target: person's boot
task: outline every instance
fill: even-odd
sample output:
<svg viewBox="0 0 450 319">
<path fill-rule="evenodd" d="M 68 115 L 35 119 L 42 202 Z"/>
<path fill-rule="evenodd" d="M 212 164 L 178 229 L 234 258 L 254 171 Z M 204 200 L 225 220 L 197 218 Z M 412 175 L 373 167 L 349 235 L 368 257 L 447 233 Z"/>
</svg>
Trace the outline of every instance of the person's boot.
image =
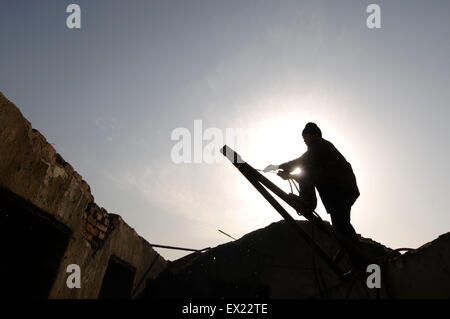
<svg viewBox="0 0 450 319">
<path fill-rule="evenodd" d="M 306 200 L 306 199 L 292 193 L 290 193 L 289 196 L 293 198 L 294 198 L 294 200 L 300 204 L 302 208 L 301 210 L 297 210 L 297 214 L 301 216 L 301 215 L 305 214 L 309 214 L 313 212 L 316 208 L 317 204 L 317 201 L 311 200 Z"/>
</svg>

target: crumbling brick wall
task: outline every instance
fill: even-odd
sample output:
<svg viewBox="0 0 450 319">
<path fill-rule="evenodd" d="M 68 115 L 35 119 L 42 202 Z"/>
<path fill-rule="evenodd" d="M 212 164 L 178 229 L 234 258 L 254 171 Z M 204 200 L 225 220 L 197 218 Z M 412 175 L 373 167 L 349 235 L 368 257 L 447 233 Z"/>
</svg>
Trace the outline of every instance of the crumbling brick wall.
<svg viewBox="0 0 450 319">
<path fill-rule="evenodd" d="M 0 92 L 0 186 L 15 194 L 47 214 L 57 222 L 67 226 L 71 233 L 65 253 L 58 267 L 58 272 L 49 294 L 49 298 L 97 298 L 110 257 L 115 255 L 136 268 L 136 281 L 142 277 L 157 254 L 146 240 L 141 237 L 117 215 L 108 213 L 104 208 L 100 208 L 95 202 L 89 186 L 77 172 L 62 157 L 38 130 L 32 128 L 31 123 L 25 119 L 18 108 Z M 82 273 L 82 289 L 68 289 L 66 282 L 68 275 L 66 267 L 71 264 L 80 265 Z M 148 275 L 149 278 L 157 276 L 168 263 L 159 255 L 156 264 Z"/>
<path fill-rule="evenodd" d="M 110 221 L 110 216 L 106 210 L 106 209 L 100 207 L 94 203 L 89 203 L 85 211 L 85 215 L 84 216 L 86 228 L 85 229 L 85 238 L 93 247 L 97 247 L 101 246 L 102 242 L 107 238 L 108 234 L 112 232 L 113 225 Z"/>
</svg>

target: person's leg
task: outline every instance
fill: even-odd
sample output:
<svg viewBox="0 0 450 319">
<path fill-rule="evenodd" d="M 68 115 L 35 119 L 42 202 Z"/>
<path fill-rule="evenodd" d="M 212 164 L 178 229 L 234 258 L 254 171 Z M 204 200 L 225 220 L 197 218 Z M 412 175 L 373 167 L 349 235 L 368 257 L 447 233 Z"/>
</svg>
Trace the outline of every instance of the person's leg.
<svg viewBox="0 0 450 319">
<path fill-rule="evenodd" d="M 351 206 L 342 206 L 337 208 L 330 211 L 330 215 L 332 222 L 333 228 L 343 236 L 349 240 L 354 244 L 359 245 L 359 240 L 355 230 L 350 222 L 350 214 Z"/>
<path fill-rule="evenodd" d="M 308 171 L 302 171 L 300 175 L 296 179 L 299 184 L 299 198 L 302 204 L 307 210 L 314 211 L 317 206 L 317 199 L 315 191 L 315 187 L 312 179 Z"/>
<path fill-rule="evenodd" d="M 352 244 L 357 248 L 361 248 L 361 246 L 356 232 L 350 222 L 350 207 L 344 207 L 337 210 L 330 211 L 330 215 L 332 222 L 333 228 Z M 348 250 L 349 257 L 352 264 L 354 268 L 359 268 L 365 265 L 364 261 L 359 254 L 352 252 L 352 250 Z"/>
</svg>

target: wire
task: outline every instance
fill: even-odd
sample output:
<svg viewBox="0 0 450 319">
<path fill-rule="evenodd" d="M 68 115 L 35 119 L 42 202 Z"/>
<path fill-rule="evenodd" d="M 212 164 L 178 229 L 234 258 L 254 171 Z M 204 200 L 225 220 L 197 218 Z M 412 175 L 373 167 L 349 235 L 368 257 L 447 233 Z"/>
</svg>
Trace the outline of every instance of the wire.
<svg viewBox="0 0 450 319">
<path fill-rule="evenodd" d="M 289 178 L 288 180 L 291 192 L 292 193 L 294 193 L 293 190 L 292 186 L 291 181 Z"/>
<path fill-rule="evenodd" d="M 294 185 L 297 190 L 297 191 L 300 195 L 299 185 L 298 187 L 296 182 L 294 181 L 296 180 L 293 180 Z"/>
</svg>

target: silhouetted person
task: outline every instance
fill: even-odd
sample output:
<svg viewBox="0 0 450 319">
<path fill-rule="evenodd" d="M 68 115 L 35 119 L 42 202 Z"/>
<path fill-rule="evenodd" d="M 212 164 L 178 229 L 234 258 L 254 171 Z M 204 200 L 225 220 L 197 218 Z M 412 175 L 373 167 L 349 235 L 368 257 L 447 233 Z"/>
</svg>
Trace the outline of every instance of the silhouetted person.
<svg viewBox="0 0 450 319">
<path fill-rule="evenodd" d="M 300 175 L 295 179 L 299 182 L 300 190 L 299 199 L 308 211 L 312 211 L 316 208 L 317 200 L 314 188 L 317 188 L 319 195 L 328 214 L 330 214 L 332 224 L 334 229 L 353 243 L 358 246 L 359 241 L 356 233 L 350 222 L 350 215 L 351 207 L 360 195 L 351 165 L 337 149 L 328 141 L 322 138 L 322 133 L 318 126 L 313 123 L 307 123 L 302 133 L 303 139 L 308 148 L 306 152 L 299 158 L 289 162 L 279 165 L 279 169 L 290 172 L 297 168 L 301 169 Z"/>
</svg>

